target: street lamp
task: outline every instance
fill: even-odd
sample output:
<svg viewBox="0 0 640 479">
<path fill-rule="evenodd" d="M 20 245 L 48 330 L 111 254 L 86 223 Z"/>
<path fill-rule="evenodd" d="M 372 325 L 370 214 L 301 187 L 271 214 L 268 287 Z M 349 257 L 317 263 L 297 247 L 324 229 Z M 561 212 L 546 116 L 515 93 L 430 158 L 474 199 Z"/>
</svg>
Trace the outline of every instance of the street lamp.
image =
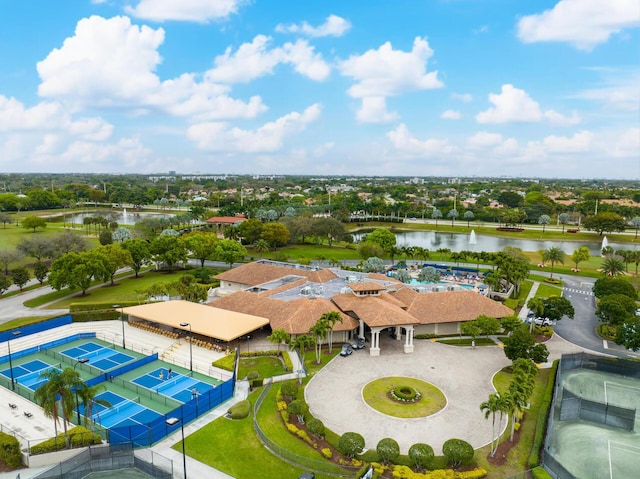
<svg viewBox="0 0 640 479">
<path fill-rule="evenodd" d="M 78 395 L 77 386 L 76 384 L 75 391 L 76 407 L 77 417 L 78 427 L 80 424 L 80 419 L 79 406 Z M 89 358 L 78 358 L 75 363 L 73 367 L 74 372 L 75 371 L 78 364 L 82 363 L 83 364 L 89 362 Z"/>
<path fill-rule="evenodd" d="M 183 464 L 184 476 L 185 479 L 187 478 L 186 461 L 185 445 L 184 434 L 184 424 L 180 418 L 172 417 L 165 420 L 166 424 L 171 427 L 176 425 L 179 421 L 181 425 L 182 443 Z"/>
<path fill-rule="evenodd" d="M 15 382 L 13 372 L 12 363 L 12 359 L 10 345 L 10 339 L 7 339 L 8 353 L 10 366 L 10 370 L 11 382 L 12 390 L 15 391 Z M 23 333 L 20 331 L 14 331 L 13 330 L 12 335 L 14 338 L 19 336 Z"/>
<path fill-rule="evenodd" d="M 192 328 L 191 323 L 180 323 L 180 326 L 184 328 L 185 327 L 189 326 L 190 338 L 190 369 L 191 373 L 193 371 L 192 350 L 193 337 L 192 332 Z"/>
<path fill-rule="evenodd" d="M 247 351 L 249 354 L 250 344 L 250 335 L 247 335 Z"/>
<path fill-rule="evenodd" d="M 125 347 L 125 335 L 124 318 L 122 309 L 120 310 L 121 314 L 122 332 L 122 345 L 123 349 L 127 349 Z M 119 305 L 113 305 L 113 308 L 117 310 L 119 308 L 121 308 L 121 306 Z"/>
</svg>

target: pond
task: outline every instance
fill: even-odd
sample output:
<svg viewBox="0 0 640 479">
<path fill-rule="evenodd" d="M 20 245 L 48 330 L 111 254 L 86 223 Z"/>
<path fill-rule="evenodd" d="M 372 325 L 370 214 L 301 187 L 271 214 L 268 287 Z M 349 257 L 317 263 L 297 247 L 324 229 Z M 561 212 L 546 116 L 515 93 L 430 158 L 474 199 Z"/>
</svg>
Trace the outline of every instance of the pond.
<svg viewBox="0 0 640 479">
<path fill-rule="evenodd" d="M 433 251 L 443 248 L 447 248 L 454 252 L 458 252 L 464 250 L 476 252 L 497 252 L 508 246 L 520 248 L 524 251 L 530 251 L 534 252 L 552 247 L 559 247 L 567 254 L 572 254 L 574 250 L 584 246 L 588 247 L 592 256 L 601 256 L 601 240 L 593 242 L 575 241 L 560 241 L 521 239 L 481 235 L 475 235 L 475 244 L 471 239 L 471 234 L 458 234 L 429 231 L 409 231 L 396 233 L 396 247 L 411 246 L 419 246 Z M 638 245 L 607 243 L 615 249 L 637 249 Z M 356 243 L 362 240 L 366 233 L 356 233 L 352 235 Z"/>
<path fill-rule="evenodd" d="M 82 226 L 84 217 L 102 216 L 106 218 L 110 221 L 114 221 L 121 225 L 132 225 L 144 218 L 154 217 L 159 218 L 173 216 L 178 213 L 166 213 L 134 212 L 115 210 L 111 211 L 107 210 L 97 210 L 97 211 L 85 213 L 69 214 L 65 215 L 65 222 Z"/>
</svg>

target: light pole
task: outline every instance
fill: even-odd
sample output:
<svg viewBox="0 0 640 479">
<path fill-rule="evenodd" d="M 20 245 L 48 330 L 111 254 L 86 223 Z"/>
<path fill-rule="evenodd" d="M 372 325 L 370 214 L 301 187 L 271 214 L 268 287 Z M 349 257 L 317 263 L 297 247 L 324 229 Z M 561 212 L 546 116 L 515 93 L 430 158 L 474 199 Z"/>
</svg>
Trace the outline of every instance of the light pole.
<svg viewBox="0 0 640 479">
<path fill-rule="evenodd" d="M 10 345 L 10 339 L 8 339 L 7 342 L 10 367 L 10 371 L 11 381 L 12 390 L 15 391 L 15 384 L 12 366 L 12 359 Z M 15 331 L 11 333 L 14 338 L 19 336 L 23 333 L 20 331 Z"/>
<path fill-rule="evenodd" d="M 249 354 L 250 344 L 250 335 L 247 335 L 247 351 Z"/>
<path fill-rule="evenodd" d="M 165 420 L 166 424 L 171 427 L 176 425 L 179 421 L 181 425 L 182 443 L 183 464 L 184 476 L 185 479 L 187 478 L 186 461 L 185 445 L 184 434 L 184 424 L 180 418 L 172 417 Z"/>
<path fill-rule="evenodd" d="M 78 426 L 80 425 L 80 417 L 79 408 L 78 393 L 77 388 L 78 390 L 77 384 L 74 389 L 75 389 L 76 410 L 77 414 L 77 418 Z M 83 364 L 87 363 L 89 360 L 89 358 L 78 358 L 75 363 L 73 367 L 74 372 L 75 371 L 78 364 L 82 363 Z"/>
<path fill-rule="evenodd" d="M 188 326 L 189 327 L 190 337 L 190 369 L 191 373 L 193 371 L 192 352 L 192 345 L 193 341 L 192 328 L 191 323 L 180 323 L 180 326 L 184 328 Z"/>
<path fill-rule="evenodd" d="M 123 349 L 127 349 L 125 347 L 125 335 L 124 318 L 122 308 L 120 311 L 121 315 L 122 331 L 122 345 Z M 113 305 L 113 308 L 117 310 L 119 308 L 121 308 L 121 306 L 119 305 Z"/>
</svg>

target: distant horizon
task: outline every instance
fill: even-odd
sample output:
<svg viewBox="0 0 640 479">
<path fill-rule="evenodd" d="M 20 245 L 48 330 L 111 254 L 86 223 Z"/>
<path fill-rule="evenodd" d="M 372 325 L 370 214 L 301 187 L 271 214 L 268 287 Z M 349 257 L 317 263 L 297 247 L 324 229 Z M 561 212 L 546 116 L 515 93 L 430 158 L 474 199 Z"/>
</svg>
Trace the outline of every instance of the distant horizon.
<svg viewBox="0 0 640 479">
<path fill-rule="evenodd" d="M 79 0 L 72 2 L 29 1 L 6 4 L 0 22 L 0 170 L 9 173 L 74 173 L 160 175 L 172 170 L 192 173 L 235 170 L 236 175 L 407 177 L 484 177 L 623 180 L 640 176 L 640 4 L 637 0 L 608 0 L 606 9 L 594 0 L 483 1 L 475 0 L 373 0 L 369 2 L 230 0 Z"/>
</svg>

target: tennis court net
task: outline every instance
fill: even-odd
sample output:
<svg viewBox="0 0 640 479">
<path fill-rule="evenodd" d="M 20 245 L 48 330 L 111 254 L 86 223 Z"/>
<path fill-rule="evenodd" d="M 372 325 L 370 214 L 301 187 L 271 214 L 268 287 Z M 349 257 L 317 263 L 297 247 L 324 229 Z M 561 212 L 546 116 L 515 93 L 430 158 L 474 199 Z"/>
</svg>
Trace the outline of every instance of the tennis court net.
<svg viewBox="0 0 640 479">
<path fill-rule="evenodd" d="M 164 382 L 156 388 L 156 392 L 161 392 L 171 388 L 177 384 L 191 378 L 187 377 L 189 376 L 180 375 L 174 379 L 168 380 Z"/>
<path fill-rule="evenodd" d="M 127 399 L 113 406 L 103 413 L 97 413 L 93 415 L 93 421 L 99 423 L 110 417 L 115 415 L 121 412 L 126 409 L 136 406 L 140 406 L 140 399 L 141 398 L 137 397 L 133 399 Z"/>
<path fill-rule="evenodd" d="M 42 369 L 26 374 L 16 378 L 16 381 L 23 385 L 28 387 L 37 383 L 45 380 L 45 378 L 41 377 L 41 374 L 51 370 L 61 371 L 61 363 L 59 363 Z"/>
</svg>

